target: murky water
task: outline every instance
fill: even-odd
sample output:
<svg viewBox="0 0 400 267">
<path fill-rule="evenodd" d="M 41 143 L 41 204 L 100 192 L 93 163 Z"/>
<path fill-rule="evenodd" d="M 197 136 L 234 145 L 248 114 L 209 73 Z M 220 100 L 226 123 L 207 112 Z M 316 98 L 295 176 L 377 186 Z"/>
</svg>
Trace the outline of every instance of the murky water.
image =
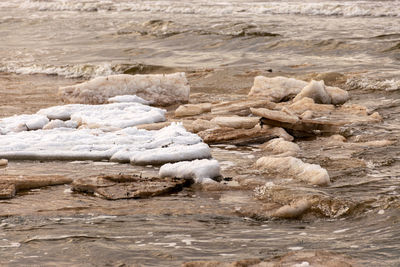
<svg viewBox="0 0 400 267">
<path fill-rule="evenodd" d="M 269 73 L 309 78 L 323 72 L 340 71 L 345 75 L 340 85 L 350 90 L 351 102 L 363 105 L 382 114 L 385 122 L 357 128 L 352 141 L 390 140 L 397 141 L 400 134 L 399 103 L 400 75 L 400 1 L 172 1 L 76 0 L 72 1 L 8 0 L 0 3 L 0 116 L 35 112 L 40 108 L 61 104 L 56 94 L 57 87 L 75 83 L 79 80 L 112 73 L 170 72 L 176 70 L 189 70 L 188 75 L 193 94 L 191 101 L 216 101 L 238 99 L 247 93 L 255 75 Z M 319 164 L 328 170 L 333 184 L 328 187 L 316 188 L 294 180 L 263 174 L 253 168 L 254 162 L 266 153 L 256 147 L 212 146 L 213 157 L 219 160 L 224 177 L 234 177 L 229 187 L 201 189 L 194 187 L 171 196 L 142 200 L 107 201 L 93 196 L 71 193 L 68 185 L 27 191 L 12 200 L 0 200 L 0 265 L 115 266 L 138 264 L 149 266 L 175 266 L 185 261 L 198 260 L 216 260 L 227 261 L 248 258 L 265 258 L 299 250 L 326 250 L 349 255 L 365 266 L 400 266 L 400 203 L 400 182 L 399 143 L 384 147 L 331 147 L 322 141 L 305 139 L 298 140 L 304 161 Z M 0 170 L 0 175 L 32 175 L 55 174 L 78 178 L 101 174 L 136 174 L 157 175 L 157 167 L 142 167 L 102 162 L 11 162 L 7 168 Z M 284 205 L 299 196 L 320 198 L 321 204 L 301 220 L 277 220 L 256 212 L 256 216 L 249 211 L 256 211 L 269 203 L 255 197 L 253 188 L 271 182 L 280 187 L 273 193 L 274 201 Z"/>
</svg>

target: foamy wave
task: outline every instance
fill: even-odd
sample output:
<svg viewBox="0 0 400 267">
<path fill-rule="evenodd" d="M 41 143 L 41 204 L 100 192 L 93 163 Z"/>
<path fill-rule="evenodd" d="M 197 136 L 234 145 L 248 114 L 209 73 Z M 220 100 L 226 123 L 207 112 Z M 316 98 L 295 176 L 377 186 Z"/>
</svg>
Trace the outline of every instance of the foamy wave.
<svg viewBox="0 0 400 267">
<path fill-rule="evenodd" d="M 351 89 L 375 90 L 380 90 L 391 91 L 400 90 L 400 80 L 391 79 L 387 79 L 383 80 L 371 78 L 361 77 L 351 77 L 353 78 L 349 78 L 346 82 L 346 85 Z"/>
<path fill-rule="evenodd" d="M 241 14 L 288 14 L 311 15 L 334 16 L 367 16 L 378 17 L 385 16 L 400 17 L 400 6 L 399 1 L 395 0 L 391 1 L 330 1 L 306 2 L 302 1 L 288 2 L 281 2 L 277 1 L 264 3 L 257 2 L 251 3 L 233 2 L 221 2 L 217 3 L 209 1 L 146 1 L 134 2 L 125 0 L 121 1 L 99 0 L 100 1 L 82 0 L 66 0 L 56 1 L 48 0 L 44 1 L 36 0 L 31 0 L 20 3 L 19 8 L 32 9 L 42 11 L 79 11 L 88 12 L 105 11 L 148 12 L 156 13 L 157 12 L 177 14 L 203 14 L 212 16 L 216 15 Z"/>
<path fill-rule="evenodd" d="M 12 64 L 0 66 L 0 72 L 8 72 L 22 74 L 42 74 L 63 76 L 69 78 L 91 78 L 99 76 L 104 76 L 114 74 L 121 73 L 121 71 L 116 71 L 116 67 L 109 64 L 105 63 L 96 65 L 90 64 L 68 65 L 61 66 L 41 65 L 28 65 L 30 66 L 22 65 Z"/>
</svg>

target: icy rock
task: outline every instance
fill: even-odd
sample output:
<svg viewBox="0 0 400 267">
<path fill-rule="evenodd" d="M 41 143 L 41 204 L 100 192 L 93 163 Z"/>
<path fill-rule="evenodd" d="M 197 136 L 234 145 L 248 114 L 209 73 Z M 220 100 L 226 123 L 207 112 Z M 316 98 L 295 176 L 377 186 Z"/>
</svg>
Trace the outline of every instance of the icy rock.
<svg viewBox="0 0 400 267">
<path fill-rule="evenodd" d="M 201 114 L 206 112 L 210 112 L 212 107 L 211 103 L 203 103 L 199 104 L 188 104 L 179 106 L 175 111 L 175 116 L 178 117 L 192 116 Z"/>
<path fill-rule="evenodd" d="M 185 161 L 171 164 L 171 163 L 161 166 L 159 172 L 159 176 L 162 177 L 190 178 L 195 180 L 195 181 L 200 183 L 208 180 L 204 178 L 216 178 L 221 176 L 220 171 L 220 167 L 218 161 L 214 160 L 202 159 L 203 160 Z"/>
<path fill-rule="evenodd" d="M 278 154 L 288 156 L 293 156 L 297 155 L 300 151 L 300 147 L 295 143 L 287 141 L 286 141 L 282 138 L 276 138 L 269 141 L 261 146 L 261 149 L 271 152 L 273 154 Z"/>
<path fill-rule="evenodd" d="M 267 99 L 260 98 L 259 96 L 254 98 L 243 99 L 239 100 L 222 102 L 217 104 L 213 104 L 211 113 L 214 115 L 225 115 L 230 116 L 234 115 L 243 116 L 247 116 L 251 114 L 250 108 L 259 108 L 261 107 L 270 109 L 274 109 L 276 104 Z"/>
<path fill-rule="evenodd" d="M 232 116 L 228 117 L 216 117 L 211 120 L 211 122 L 216 124 L 221 127 L 226 127 L 238 129 L 250 129 L 255 127 L 259 122 L 259 118 L 257 117 L 247 117 Z"/>
<path fill-rule="evenodd" d="M 184 187 L 188 187 L 193 183 L 193 179 L 179 179 L 148 177 L 140 177 L 136 175 L 117 175 L 113 176 L 109 175 L 110 176 L 104 176 L 84 178 L 74 180 L 72 184 L 72 190 L 76 192 L 85 193 L 91 193 L 95 195 L 109 200 L 147 198 L 156 196 L 169 194 L 181 191 Z"/>
<path fill-rule="evenodd" d="M 262 96 L 270 98 L 274 102 L 279 102 L 289 97 L 293 97 L 299 93 L 301 89 L 307 85 L 307 82 L 299 80 L 292 78 L 281 77 L 281 76 L 270 78 L 262 76 L 256 76 L 254 82 L 254 83 L 249 93 L 249 96 Z"/>
<path fill-rule="evenodd" d="M 327 171 L 318 165 L 314 164 L 305 163 L 301 160 L 297 158 L 291 157 L 274 157 L 266 156 L 268 157 L 263 157 L 257 160 L 256 167 L 262 170 L 274 173 L 278 173 L 284 175 L 288 175 L 314 185 L 326 185 L 330 183 L 330 179 Z"/>
<path fill-rule="evenodd" d="M 0 159 L 0 167 L 4 167 L 8 165 L 8 160 L 6 159 Z"/>
<path fill-rule="evenodd" d="M 308 97 L 304 97 L 288 106 L 289 109 L 294 112 L 298 114 L 301 114 L 308 111 L 317 112 L 329 112 L 335 110 L 335 106 L 334 105 L 326 104 L 316 104 L 313 99 L 312 99 Z"/>
<path fill-rule="evenodd" d="M 196 133 L 207 130 L 212 129 L 219 128 L 219 127 L 216 123 L 206 120 L 200 119 L 198 119 L 194 121 L 193 122 L 190 126 L 190 131 Z"/>
<path fill-rule="evenodd" d="M 304 97 L 308 97 L 314 99 L 316 103 L 332 104 L 336 105 L 345 103 L 349 98 L 348 92 L 337 87 L 332 87 L 328 86 L 326 87 L 323 81 L 318 82 L 313 80 L 308 84 L 307 82 L 291 78 L 281 77 L 280 76 L 271 78 L 260 76 L 255 77 L 253 86 L 250 91 L 248 96 L 262 96 L 267 97 L 274 102 L 278 102 L 295 97 L 295 102 Z"/>
<path fill-rule="evenodd" d="M 110 103 L 138 103 L 146 105 L 150 105 L 151 103 L 151 101 L 144 100 L 144 99 L 135 95 L 119 95 L 117 96 L 116 96 L 109 98 L 107 102 Z"/>
<path fill-rule="evenodd" d="M 179 103 L 186 103 L 189 99 L 190 88 L 184 73 L 176 73 L 172 74 L 132 75 L 124 74 L 112 75 L 104 77 L 98 77 L 86 82 L 79 84 L 60 88 L 59 92 L 63 101 L 68 103 L 99 104 L 106 103 L 109 98 L 120 95 L 136 95 L 156 105 L 164 106 Z"/>
<path fill-rule="evenodd" d="M 304 200 L 299 200 L 289 205 L 285 205 L 280 208 L 274 212 L 272 216 L 274 217 L 288 219 L 298 218 L 310 209 L 312 204 L 310 201 L 303 199 Z"/>
<path fill-rule="evenodd" d="M 296 102 L 301 99 L 305 97 L 307 97 L 313 99 L 315 103 L 324 104 L 331 104 L 331 98 L 329 94 L 327 92 L 323 81 L 316 81 L 312 80 L 308 85 L 304 87 L 301 91 L 293 100 L 293 102 Z"/>
</svg>

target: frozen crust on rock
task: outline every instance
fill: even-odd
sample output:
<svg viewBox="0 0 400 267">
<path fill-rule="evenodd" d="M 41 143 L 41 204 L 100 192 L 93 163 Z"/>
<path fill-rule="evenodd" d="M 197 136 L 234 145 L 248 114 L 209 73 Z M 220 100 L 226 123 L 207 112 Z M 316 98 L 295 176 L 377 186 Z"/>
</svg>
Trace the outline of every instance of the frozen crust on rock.
<svg viewBox="0 0 400 267">
<path fill-rule="evenodd" d="M 63 101 L 69 103 L 94 104 L 102 104 L 107 102 L 109 98 L 121 95 L 136 95 L 150 102 L 155 105 L 164 106 L 179 103 L 187 103 L 189 99 L 190 88 L 188 82 L 184 73 L 175 73 L 173 74 L 131 75 L 125 74 L 112 75 L 104 77 L 98 77 L 89 81 L 79 84 L 60 88 L 59 93 Z"/>
<path fill-rule="evenodd" d="M 295 97 L 294 102 L 306 97 L 312 98 L 317 103 L 338 105 L 346 102 L 349 98 L 348 92 L 337 87 L 325 86 L 324 81 L 316 81 L 312 80 L 310 83 L 292 78 L 281 77 L 281 76 L 270 78 L 262 76 L 256 76 L 254 82 L 248 96 L 261 96 L 269 98 L 272 102 L 278 102 Z"/>
<path fill-rule="evenodd" d="M 135 95 L 117 95 L 119 96 L 112 97 L 108 99 L 108 103 L 138 103 L 142 104 L 147 105 L 151 104 L 151 102 L 144 99 Z"/>
<path fill-rule="evenodd" d="M 213 179 L 211 178 L 216 178 L 221 176 L 220 171 L 220 167 L 218 161 L 214 160 L 202 159 L 203 160 L 185 161 L 171 164 L 171 163 L 166 164 L 161 167 L 159 173 L 159 177 L 168 177 L 187 178 L 191 178 L 198 182 L 208 181 L 206 178 Z"/>
<path fill-rule="evenodd" d="M 315 164 L 304 163 L 303 161 L 297 158 L 291 157 L 273 157 L 267 156 L 261 158 L 256 161 L 256 167 L 262 170 L 274 173 L 278 173 L 284 175 L 291 176 L 311 184 L 316 185 L 328 185 L 330 182 L 330 180 L 328 172 L 320 166 Z"/>
</svg>

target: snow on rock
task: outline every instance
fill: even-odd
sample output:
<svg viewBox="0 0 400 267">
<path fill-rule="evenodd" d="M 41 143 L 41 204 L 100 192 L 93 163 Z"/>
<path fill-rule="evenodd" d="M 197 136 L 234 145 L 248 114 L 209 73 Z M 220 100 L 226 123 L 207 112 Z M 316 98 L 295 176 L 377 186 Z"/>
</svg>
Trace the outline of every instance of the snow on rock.
<svg viewBox="0 0 400 267">
<path fill-rule="evenodd" d="M 292 78 L 283 77 L 281 76 L 270 78 L 262 76 L 256 76 L 254 82 L 254 83 L 249 93 L 250 96 L 264 96 L 270 98 L 274 102 L 280 102 L 285 98 L 289 96 L 294 96 L 298 94 L 302 88 L 304 88 L 307 84 L 307 82 L 299 80 Z"/>
<path fill-rule="evenodd" d="M 212 179 L 221 176 L 220 171 L 220 167 L 218 161 L 214 160 L 202 159 L 203 160 L 185 161 L 171 164 L 171 163 L 166 164 L 161 167 L 159 171 L 159 176 L 162 177 L 192 178 L 199 183 L 208 181 L 206 178 Z"/>
<path fill-rule="evenodd" d="M 290 156 L 288 157 L 273 157 L 267 156 L 261 158 L 256 161 L 256 167 L 262 170 L 283 175 L 293 176 L 293 177 L 314 185 L 326 185 L 330 183 L 330 180 L 328 172 L 320 166 L 315 164 L 304 163 L 302 160 Z"/>
<path fill-rule="evenodd" d="M 31 130 L 35 130 L 43 128 L 48 122 L 49 124 L 49 120 L 46 116 L 38 114 L 34 114 L 28 115 L 24 114 L 22 115 L 17 115 L 10 117 L 0 119 L 0 134 L 3 135 L 7 134 L 11 132 L 18 132 Z"/>
<path fill-rule="evenodd" d="M 144 99 L 135 95 L 117 95 L 119 96 L 115 96 L 108 99 L 108 103 L 128 103 L 126 102 L 133 103 L 138 103 L 142 104 L 147 105 L 151 104 L 151 101 L 144 100 Z"/>
<path fill-rule="evenodd" d="M 60 88 L 59 92 L 63 101 L 68 103 L 99 104 L 106 103 L 109 98 L 120 95 L 136 95 L 156 105 L 164 106 L 179 103 L 186 103 L 189 99 L 190 88 L 188 82 L 184 73 L 175 73 L 173 74 L 131 75 L 125 74 L 112 75 L 104 77 L 98 77 L 89 81 L 79 84 Z"/>
<path fill-rule="evenodd" d="M 165 121 L 165 110 L 140 104 L 141 103 L 112 103 L 114 104 L 96 105 L 72 104 L 68 105 L 56 106 L 40 110 L 37 114 L 44 115 L 54 120 L 66 120 L 70 119 L 80 125 L 86 125 L 90 128 L 110 127 L 123 128 L 134 126 L 141 124 L 160 122 Z"/>
<path fill-rule="evenodd" d="M 105 132 L 100 129 L 84 129 L 58 128 L 46 130 L 11 132 L 6 135 L 0 135 L 0 158 L 10 159 L 49 160 L 94 160 L 125 159 L 123 161 L 132 161 L 133 164 L 158 164 L 177 161 L 198 159 L 211 157 L 210 149 L 207 145 L 203 143 L 200 137 L 185 130 L 182 125 L 173 123 L 169 126 L 158 131 L 151 131 L 141 130 L 131 127 L 116 131 L 110 132 Z"/>
<path fill-rule="evenodd" d="M 292 78 L 281 77 L 281 76 L 270 78 L 262 76 L 256 76 L 254 82 L 248 96 L 263 96 L 269 98 L 274 102 L 280 102 L 286 99 L 296 96 L 294 102 L 306 97 L 312 98 L 317 103 L 338 105 L 346 102 L 349 98 L 348 92 L 337 87 L 325 86 L 324 81 L 316 81 L 312 80 L 310 83 Z"/>
</svg>

